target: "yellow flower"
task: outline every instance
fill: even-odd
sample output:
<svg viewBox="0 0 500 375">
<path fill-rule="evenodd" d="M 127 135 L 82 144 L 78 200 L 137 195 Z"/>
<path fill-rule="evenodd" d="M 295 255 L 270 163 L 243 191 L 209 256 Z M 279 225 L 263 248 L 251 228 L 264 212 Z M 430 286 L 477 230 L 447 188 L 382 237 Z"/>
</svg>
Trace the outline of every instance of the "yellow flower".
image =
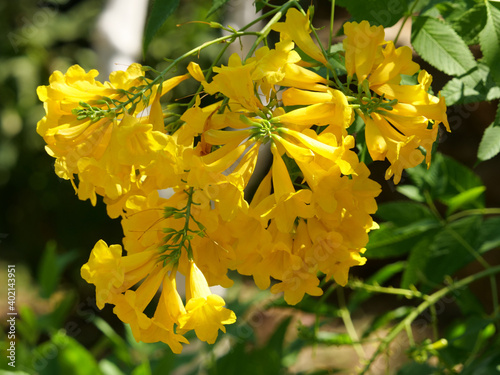
<svg viewBox="0 0 500 375">
<path fill-rule="evenodd" d="M 306 106 L 303 110 L 306 118 L 316 121 L 315 125 L 329 125 L 322 133 L 332 133 L 340 140 L 343 136 L 347 135 L 346 129 L 351 125 L 354 120 L 354 112 L 351 106 L 350 106 L 344 93 L 339 90 L 332 89 L 325 86 L 322 92 L 301 90 L 293 87 L 284 91 L 282 95 L 283 104 L 286 106 L 298 106 L 296 105 Z M 293 123 L 300 120 L 296 117 L 301 115 L 301 111 L 291 111 L 287 113 L 286 117 L 291 117 L 289 121 Z M 282 114 L 281 121 L 285 121 Z"/>
<path fill-rule="evenodd" d="M 174 324 L 178 324 L 178 317 L 186 313 L 182 300 L 176 288 L 175 279 L 175 274 L 173 271 L 171 275 L 165 274 L 162 285 L 162 289 L 159 301 L 153 317 L 151 319 L 151 324 L 148 328 L 141 330 L 141 340 L 146 343 L 163 342 L 167 344 L 175 354 L 181 353 L 182 349 L 181 343 L 189 343 L 187 339 L 180 334 L 179 330 L 174 334 Z"/>
<path fill-rule="evenodd" d="M 297 52 L 293 50 L 294 44 L 291 40 L 285 40 L 275 44 L 275 49 L 270 49 L 266 46 L 259 49 L 255 52 L 255 57 L 247 59 L 247 64 L 256 63 L 251 76 L 256 85 L 266 97 L 268 101 L 271 93 L 271 92 L 275 91 L 275 85 L 282 81 L 286 76 L 287 67 L 291 64 L 299 63 L 301 59 Z"/>
<path fill-rule="evenodd" d="M 119 124 L 114 126 L 108 146 L 102 156 L 98 159 L 91 157 L 82 157 L 77 164 L 79 179 L 79 184 L 83 189 L 78 188 L 79 198 L 83 200 L 89 197 L 94 206 L 96 202 L 96 193 L 108 198 L 113 201 L 134 190 L 138 191 L 143 190 L 146 195 L 150 191 L 177 185 L 180 181 L 177 173 L 179 169 L 176 164 L 176 156 L 169 152 L 173 141 L 170 136 L 153 130 L 153 125 L 141 123 L 138 119 L 126 114 L 124 118 Z M 159 172 L 162 174 L 156 174 L 152 172 Z"/>
<path fill-rule="evenodd" d="M 225 302 L 220 296 L 212 294 L 209 288 L 206 280 L 203 274 L 198 268 L 194 262 L 189 262 L 189 271 L 186 280 L 186 314 L 179 317 L 180 328 L 184 330 L 189 330 L 194 329 L 197 336 L 200 340 L 205 341 L 210 344 L 214 343 L 218 335 L 218 330 L 225 332 L 224 324 L 233 324 L 236 320 L 236 316 L 231 310 L 224 308 Z"/>
<path fill-rule="evenodd" d="M 328 278 L 333 277 L 335 281 L 342 286 L 346 285 L 348 278 L 348 274 L 350 267 L 365 264 L 366 259 L 359 254 L 365 250 L 350 250 L 344 243 L 344 239 L 341 234 L 335 231 L 328 231 L 321 222 L 313 219 L 308 221 L 307 225 L 312 242 L 312 246 L 308 252 L 307 256 L 310 261 L 315 260 L 318 265 L 320 271 L 326 274 Z"/>
<path fill-rule="evenodd" d="M 432 146 L 436 139 L 439 124 L 443 123 L 450 132 L 446 114 L 446 105 L 443 97 L 428 94 L 432 78 L 425 70 L 420 71 L 417 85 L 401 85 L 401 74 L 412 75 L 419 71 L 419 65 L 412 61 L 412 53 L 409 47 L 395 48 L 393 42 L 384 42 L 384 32 L 382 27 L 370 27 L 367 21 L 359 23 L 345 23 L 344 28 L 347 37 L 344 41 L 344 48 L 346 52 L 346 65 L 349 76 L 357 76 L 358 84 L 367 79 L 369 88 L 381 97 L 390 108 L 378 107 L 375 111 L 360 113 L 366 125 L 365 132 L 368 150 L 373 160 L 383 160 L 387 158 L 391 164 L 386 173 L 386 180 L 393 176 L 396 184 L 400 181 L 403 169 L 410 168 L 420 164 L 424 158 L 418 148 L 424 148 L 427 166 L 430 166 Z"/>
<path fill-rule="evenodd" d="M 382 52 L 380 47 L 384 44 L 384 38 L 385 34 L 382 26 L 372 26 L 366 21 L 362 21 L 361 23 L 351 22 L 344 23 L 344 32 L 346 37 L 343 41 L 345 53 L 345 64 L 348 76 L 354 76 L 355 73 L 360 84 L 372 72 L 374 65 L 379 64 L 382 58 Z"/>
<path fill-rule="evenodd" d="M 57 71 L 52 74 L 49 86 L 39 86 L 37 90 L 39 98 L 44 104 L 46 115 L 37 125 L 37 131 L 44 139 L 47 144 L 46 149 L 48 153 L 56 159 L 56 174 L 65 179 L 73 179 L 73 174 L 79 173 L 78 162 L 83 158 L 89 158 L 97 161 L 104 155 L 111 140 L 113 131 L 120 127 L 120 117 L 113 119 L 105 117 L 96 121 L 89 118 L 80 119 L 73 111 L 82 109 L 80 102 L 84 102 L 98 110 L 105 110 L 109 108 L 105 101 L 116 101 L 124 103 L 128 100 L 125 91 L 129 91 L 148 82 L 143 76 L 142 67 L 138 64 L 133 64 L 125 71 L 119 71 L 111 73 L 109 82 L 102 83 L 95 80 L 98 73 L 95 69 L 87 73 L 77 65 L 70 67 L 65 75 Z M 188 74 L 172 78 L 164 82 L 161 88 L 156 84 L 151 88 L 150 103 L 157 102 L 156 107 L 151 109 L 148 121 L 153 124 L 155 131 L 163 130 L 163 120 L 158 99 L 158 92 L 164 94 L 182 81 L 188 78 Z M 145 108 L 145 102 L 141 101 L 133 107 L 131 102 L 124 107 L 137 117 Z M 92 198 L 92 194 L 87 186 L 84 196 Z"/>
<path fill-rule="evenodd" d="M 309 11 L 305 15 L 295 8 L 290 8 L 286 14 L 286 22 L 278 22 L 270 27 L 275 31 L 280 32 L 280 40 L 291 40 L 306 54 L 316 60 L 324 64 L 328 64 L 320 48 L 315 44 L 310 35 L 311 29 L 309 18 L 310 18 Z"/>
<path fill-rule="evenodd" d="M 294 305 L 301 301 L 306 293 L 312 296 L 319 296 L 323 294 L 322 289 L 318 287 L 319 281 L 315 273 L 311 273 L 306 269 L 293 270 L 288 270 L 282 277 L 283 277 L 281 282 L 273 285 L 270 291 L 273 293 L 277 293 L 284 292 L 284 300 L 290 305 Z"/>
<path fill-rule="evenodd" d="M 374 63 L 374 69 L 369 74 L 367 78 L 370 84 L 370 88 L 380 94 L 376 89 L 377 85 L 388 83 L 399 84 L 402 74 L 411 76 L 418 72 L 420 68 L 418 64 L 412 61 L 412 52 L 411 47 L 403 46 L 396 49 L 392 41 L 387 41 L 382 51 L 383 59 L 377 67 Z"/>
<path fill-rule="evenodd" d="M 235 53 L 229 57 L 228 66 L 216 67 L 212 70 L 217 73 L 210 83 L 203 82 L 204 87 L 206 92 L 212 95 L 219 92 L 227 96 L 230 100 L 240 104 L 251 111 L 257 111 L 263 107 L 255 92 L 255 90 L 251 75 L 254 68 L 255 63 L 248 63 L 243 65 L 239 56 Z"/>
<path fill-rule="evenodd" d="M 108 247 L 105 241 L 101 240 L 96 243 L 91 253 L 88 263 L 82 266 L 81 271 L 82 278 L 96 286 L 96 304 L 101 310 L 105 303 L 113 303 L 116 296 L 146 277 L 154 266 L 157 253 L 156 249 L 122 257 L 122 247 L 119 245 L 112 245 Z"/>
</svg>

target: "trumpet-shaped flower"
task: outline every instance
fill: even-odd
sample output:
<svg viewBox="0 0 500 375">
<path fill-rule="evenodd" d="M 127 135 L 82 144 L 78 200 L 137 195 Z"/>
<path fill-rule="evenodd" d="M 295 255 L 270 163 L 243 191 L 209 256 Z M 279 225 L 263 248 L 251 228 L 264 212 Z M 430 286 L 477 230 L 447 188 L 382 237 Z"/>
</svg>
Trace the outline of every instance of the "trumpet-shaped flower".
<svg viewBox="0 0 500 375">
<path fill-rule="evenodd" d="M 151 250 L 123 257 L 122 254 L 122 247 L 119 245 L 112 245 L 108 247 L 105 241 L 101 240 L 96 243 L 91 253 L 88 263 L 84 264 L 81 269 L 81 276 L 89 283 L 96 285 L 96 302 L 98 307 L 102 309 L 105 303 L 113 303 L 117 295 L 134 285 L 148 274 L 154 266 L 157 254 L 157 250 Z"/>
<path fill-rule="evenodd" d="M 204 275 L 198 268 L 194 262 L 190 262 L 188 274 L 186 280 L 186 314 L 179 317 L 180 328 L 186 330 L 194 329 L 197 336 L 200 340 L 213 344 L 217 338 L 219 330 L 226 332 L 224 325 L 234 323 L 236 319 L 235 313 L 224 307 L 225 303 L 222 297 L 211 293 Z"/>
<path fill-rule="evenodd" d="M 273 30 L 280 32 L 280 40 L 291 40 L 306 54 L 316 60 L 324 64 L 328 64 L 320 48 L 315 44 L 310 35 L 311 31 L 311 27 L 309 19 L 310 17 L 309 12 L 305 15 L 295 8 L 290 8 L 286 14 L 286 21 L 277 23 L 271 26 Z"/>
</svg>

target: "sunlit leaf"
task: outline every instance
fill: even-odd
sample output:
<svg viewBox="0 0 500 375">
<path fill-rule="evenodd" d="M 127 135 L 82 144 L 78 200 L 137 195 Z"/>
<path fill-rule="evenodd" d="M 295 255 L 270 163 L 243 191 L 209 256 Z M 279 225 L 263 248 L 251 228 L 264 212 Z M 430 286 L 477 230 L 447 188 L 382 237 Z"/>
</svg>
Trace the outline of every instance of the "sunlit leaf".
<svg viewBox="0 0 500 375">
<path fill-rule="evenodd" d="M 458 35 L 449 24 L 434 18 L 421 16 L 415 18 L 412 27 L 412 34 L 411 38 L 413 46 L 420 56 L 431 65 L 449 75 L 461 75 L 476 67 L 475 60 L 471 52 L 465 43 Z"/>
</svg>

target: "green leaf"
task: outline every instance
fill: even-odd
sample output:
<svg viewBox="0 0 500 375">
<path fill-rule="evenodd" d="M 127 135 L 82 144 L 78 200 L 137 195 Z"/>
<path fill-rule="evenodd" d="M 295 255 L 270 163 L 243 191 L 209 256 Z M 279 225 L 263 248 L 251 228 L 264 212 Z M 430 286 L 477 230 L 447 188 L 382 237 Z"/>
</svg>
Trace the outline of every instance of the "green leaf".
<svg viewBox="0 0 500 375">
<path fill-rule="evenodd" d="M 476 314 L 479 315 L 484 315 L 485 313 L 484 308 L 477 296 L 477 295 L 470 290 L 469 286 L 460 289 L 453 292 L 453 296 L 455 297 L 455 301 L 464 316 L 468 316 Z"/>
<path fill-rule="evenodd" d="M 19 332 L 22 339 L 31 345 L 35 345 L 40 335 L 40 327 L 37 320 L 37 316 L 31 307 L 27 305 L 23 305 L 18 307 L 20 319 L 17 323 L 17 327 L 16 328 Z"/>
<path fill-rule="evenodd" d="M 434 18 L 420 16 L 414 18 L 411 38 L 413 46 L 420 56 L 431 65 L 449 75 L 462 75 L 476 67 L 476 62 L 471 52 L 465 43 L 458 35 L 449 24 Z"/>
<path fill-rule="evenodd" d="M 390 7 L 388 7 L 386 2 L 375 0 L 337 0 L 335 4 L 346 8 L 351 15 L 354 21 L 360 22 L 366 20 L 373 25 L 381 25 L 385 27 L 389 27 L 392 26 L 404 16 L 408 9 L 408 5 L 406 0 L 391 0 Z"/>
<path fill-rule="evenodd" d="M 493 77 L 498 84 L 500 84 L 500 66 L 499 62 L 500 60 L 500 12 L 499 5 L 493 3 L 489 1 L 485 1 L 487 17 L 486 24 L 484 28 L 479 35 L 480 45 L 484 58 L 491 70 Z"/>
<path fill-rule="evenodd" d="M 460 208 L 467 205 L 471 203 L 475 203 L 481 196 L 485 192 L 486 188 L 485 186 L 479 186 L 472 188 L 458 194 L 448 200 L 447 199 L 448 208 L 446 214 L 448 216 Z"/>
<path fill-rule="evenodd" d="M 58 284 L 60 276 L 58 270 L 53 267 L 57 264 L 56 247 L 56 243 L 53 241 L 49 241 L 46 245 L 42 258 L 39 265 L 38 272 L 38 277 L 40 288 L 40 295 L 44 298 L 49 298 L 54 291 Z"/>
<path fill-rule="evenodd" d="M 57 329 L 63 326 L 71 311 L 74 307 L 77 301 L 77 294 L 75 290 L 69 290 L 59 302 L 51 313 L 43 316 L 41 319 L 41 322 L 46 322 L 43 325 L 46 330 L 51 327 Z"/>
<path fill-rule="evenodd" d="M 63 254 L 57 254 L 55 241 L 49 241 L 46 245 L 46 247 L 38 268 L 38 279 L 40 287 L 40 295 L 44 298 L 49 298 L 58 286 L 62 274 L 65 268 L 74 260 L 78 257 L 78 253 L 75 251 L 68 252 Z"/>
<path fill-rule="evenodd" d="M 127 344 L 123 338 L 115 332 L 115 331 L 106 321 L 99 317 L 94 317 L 93 324 L 112 342 L 114 349 L 114 353 L 119 359 L 125 363 L 129 364 L 133 363 L 133 360 Z"/>
<path fill-rule="evenodd" d="M 406 226 L 397 228 L 393 223 L 381 223 L 380 229 L 370 232 L 370 238 L 366 248 L 365 256 L 369 259 L 378 259 L 401 256 L 407 253 L 424 237 L 428 235 L 428 231 L 440 226 L 436 219 L 427 219 L 418 221 Z"/>
<path fill-rule="evenodd" d="M 433 193 L 433 197 L 448 205 L 454 200 L 456 195 L 476 187 L 483 187 L 483 184 L 481 180 L 472 170 L 450 157 L 443 157 L 441 165 L 438 166 L 441 176 L 443 177 L 440 182 L 444 184 L 444 189 L 439 189 L 439 187 L 434 187 Z M 461 208 L 482 208 L 485 206 L 484 195 L 481 195 L 475 200 L 463 205 Z"/>
<path fill-rule="evenodd" d="M 438 230 L 434 229 L 426 233 L 426 235 L 421 237 L 418 242 L 414 245 L 408 258 L 408 263 L 402 277 L 401 288 L 409 288 L 410 285 L 415 285 L 424 277 L 424 271 L 431 253 L 429 250 L 431 245 Z"/>
<path fill-rule="evenodd" d="M 413 224 L 414 222 L 425 219 L 433 219 L 434 216 L 427 206 L 419 203 L 403 201 L 396 201 L 380 204 L 376 213 L 377 217 L 385 221 L 392 221 L 396 226 L 401 227 Z"/>
<path fill-rule="evenodd" d="M 102 375 L 96 361 L 90 352 L 73 338 L 65 335 L 59 331 L 57 334 L 53 336 L 52 341 L 59 349 L 59 352 L 57 357 L 61 375 L 62 374 L 83 375 Z"/>
<path fill-rule="evenodd" d="M 478 44 L 479 42 L 478 36 L 485 26 L 487 21 L 487 15 L 486 8 L 484 2 L 482 2 L 477 4 L 473 7 L 465 12 L 461 13 L 460 17 L 452 23 L 452 26 L 458 34 L 464 41 L 468 45 Z"/>
<path fill-rule="evenodd" d="M 145 55 L 148 47 L 154 37 L 161 27 L 166 21 L 171 14 L 176 10 L 179 4 L 180 0 L 154 0 L 152 6 L 149 16 L 146 22 L 143 41 L 143 55 Z"/>
<path fill-rule="evenodd" d="M 500 247 L 500 230 L 499 232 L 500 224 L 500 217 L 493 217 L 485 220 L 481 225 L 475 246 L 480 254 L 482 254 L 493 249 Z"/>
<path fill-rule="evenodd" d="M 481 346 L 485 343 L 485 339 L 491 331 L 491 320 L 478 316 L 472 316 L 467 319 L 455 322 L 448 330 L 445 336 L 449 343 L 448 347 L 443 349 L 443 354 L 450 357 L 455 363 L 463 363 L 463 358 L 468 358 L 473 353 L 480 350 Z"/>
<path fill-rule="evenodd" d="M 478 150 L 477 158 L 481 161 L 488 160 L 496 156 L 500 151 L 500 107 L 499 107 L 494 121 L 485 131 L 481 140 Z"/>
<path fill-rule="evenodd" d="M 214 13 L 218 10 L 230 0 L 213 0 L 212 2 L 212 6 L 209 10 L 206 16 L 206 18 L 208 18 Z"/>
<path fill-rule="evenodd" d="M 500 372 L 500 355 L 498 352 L 498 346 L 492 345 L 491 349 L 494 352 L 485 358 L 482 356 L 474 360 L 467 365 L 460 374 L 463 375 L 491 375 Z"/>
<path fill-rule="evenodd" d="M 441 91 L 441 94 L 445 97 L 447 106 L 485 101 L 489 101 L 500 98 L 500 87 L 496 84 L 491 75 L 489 67 L 483 63 L 479 62 L 477 65 L 477 69 L 471 71 L 467 74 L 460 77 L 456 77 L 452 79 L 445 85 Z"/>
<path fill-rule="evenodd" d="M 425 198 L 423 194 L 422 195 L 422 191 L 419 187 L 412 185 L 401 185 L 396 187 L 396 191 L 410 199 L 417 202 L 425 202 Z"/>
<path fill-rule="evenodd" d="M 428 171 L 424 163 L 418 166 L 407 170 L 408 175 L 414 183 L 414 184 L 422 193 L 427 192 L 433 200 L 437 200 L 447 205 L 454 202 L 455 196 L 474 188 L 483 186 L 481 179 L 470 169 L 452 158 L 436 153 L 433 158 L 432 163 Z M 484 194 L 480 194 L 477 200 L 469 200 L 463 204 L 462 208 L 480 208 L 484 207 Z"/>
<path fill-rule="evenodd" d="M 151 368 L 149 363 L 147 360 L 133 370 L 131 375 L 151 375 Z"/>
<path fill-rule="evenodd" d="M 418 254 L 414 252 L 409 256 L 422 257 L 425 261 L 415 260 L 417 263 L 413 266 L 418 266 L 418 271 L 413 274 L 418 275 L 417 279 L 412 279 L 413 285 L 418 281 L 423 281 L 425 286 L 421 288 L 421 292 L 426 292 L 433 288 L 435 285 L 443 282 L 445 276 L 451 276 L 457 271 L 475 259 L 475 254 L 477 254 L 476 241 L 481 225 L 483 219 L 479 216 L 469 217 L 450 223 L 437 233 L 425 250 L 422 251 Z M 411 259 L 408 260 L 409 264 L 408 268 L 410 268 Z"/>
<path fill-rule="evenodd" d="M 103 359 L 99 361 L 99 368 L 103 374 L 104 375 L 125 375 L 116 364 L 106 359 Z"/>
<path fill-rule="evenodd" d="M 283 347 L 285 334 L 292 318 L 288 317 L 281 322 L 265 345 L 256 349 L 249 351 L 247 340 L 241 340 L 233 344 L 230 351 L 224 356 L 219 358 L 211 367 L 207 369 L 207 374 L 236 374 L 243 375 L 266 374 L 277 374 L 282 373 L 282 369 Z"/>
</svg>

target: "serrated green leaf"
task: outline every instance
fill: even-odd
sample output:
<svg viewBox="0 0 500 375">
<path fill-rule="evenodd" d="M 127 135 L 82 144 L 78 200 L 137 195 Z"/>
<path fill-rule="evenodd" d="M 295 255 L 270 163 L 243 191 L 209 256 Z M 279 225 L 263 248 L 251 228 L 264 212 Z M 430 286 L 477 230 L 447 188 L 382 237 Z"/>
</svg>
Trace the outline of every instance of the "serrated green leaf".
<svg viewBox="0 0 500 375">
<path fill-rule="evenodd" d="M 458 35 L 449 24 L 434 18 L 421 16 L 414 18 L 411 38 L 413 47 L 424 60 L 439 70 L 449 75 L 455 76 L 464 74 L 476 67 L 476 62 L 471 52 L 465 43 Z"/>
<path fill-rule="evenodd" d="M 489 67 L 480 62 L 477 65 L 478 69 L 474 70 L 463 76 L 451 79 L 441 90 L 441 94 L 445 97 L 447 105 L 464 104 L 483 101 L 489 101 L 500 98 L 500 88 L 494 81 L 491 75 Z"/>
<path fill-rule="evenodd" d="M 485 131 L 481 140 L 478 150 L 477 158 L 481 161 L 489 160 L 494 157 L 500 153 L 500 119 L 498 115 L 500 111 L 499 109 L 495 120 Z"/>
<path fill-rule="evenodd" d="M 439 12 L 440 18 L 444 19 L 447 23 L 451 23 L 455 22 L 460 18 L 479 1 L 473 0 L 449 0 L 440 2 L 440 4 L 436 4 L 436 8 Z"/>
<path fill-rule="evenodd" d="M 452 198 L 447 201 L 448 207 L 447 212 L 447 216 L 451 214 L 460 208 L 476 201 L 483 194 L 486 189 L 486 186 L 478 186 L 467 190 L 456 195 Z"/>
<path fill-rule="evenodd" d="M 362 20 L 366 20 L 373 25 L 381 25 L 385 27 L 389 27 L 392 26 L 402 18 L 408 9 L 408 4 L 406 0 L 395 0 L 391 1 L 390 9 L 385 2 L 377 0 L 337 0 L 335 4 L 346 8 L 351 15 L 354 21 L 361 22 Z"/>
<path fill-rule="evenodd" d="M 477 4 L 473 7 L 465 12 L 461 13 L 460 17 L 452 23 L 452 26 L 458 34 L 464 41 L 467 45 L 478 44 L 478 37 L 480 32 L 482 31 L 486 24 L 487 19 L 486 8 L 484 2 L 482 2 Z"/>
<path fill-rule="evenodd" d="M 212 2 L 212 6 L 209 10 L 206 16 L 206 18 L 208 18 L 214 13 L 227 3 L 230 0 L 213 0 Z"/>
<path fill-rule="evenodd" d="M 146 25 L 144 33 L 142 51 L 145 56 L 147 49 L 153 38 L 161 27 L 172 13 L 176 10 L 179 4 L 180 0 L 154 0 L 151 9 L 149 16 L 146 22 Z"/>
<path fill-rule="evenodd" d="M 485 1 L 487 17 L 485 26 L 479 35 L 480 46 L 485 60 L 491 70 L 493 77 L 498 84 L 500 84 L 500 63 L 499 65 L 500 57 L 500 12 L 499 5 L 486 1 Z"/>
</svg>

